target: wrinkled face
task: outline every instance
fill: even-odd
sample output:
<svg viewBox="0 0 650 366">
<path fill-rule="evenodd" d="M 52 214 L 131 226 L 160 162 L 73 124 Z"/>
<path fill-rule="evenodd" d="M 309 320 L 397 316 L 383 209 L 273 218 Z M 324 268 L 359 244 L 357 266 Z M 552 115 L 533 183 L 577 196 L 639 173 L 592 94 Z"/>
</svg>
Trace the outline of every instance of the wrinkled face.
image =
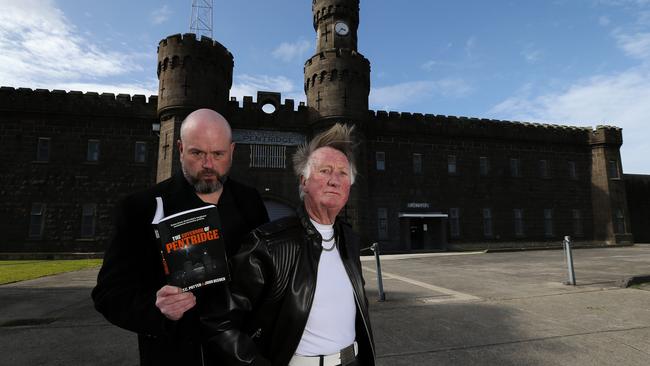
<svg viewBox="0 0 650 366">
<path fill-rule="evenodd" d="M 232 164 L 232 157 L 234 146 L 226 129 L 216 123 L 198 123 L 185 131 L 182 141 L 178 143 L 181 165 L 184 176 L 195 189 L 197 193 L 212 193 L 218 191 L 222 185 L 223 177 L 227 175 Z"/>
<path fill-rule="evenodd" d="M 301 182 L 305 204 L 309 206 L 315 206 L 321 209 L 335 210 L 337 214 L 344 207 L 348 200 L 351 184 L 351 174 L 349 161 L 343 153 L 335 149 L 328 147 L 323 147 L 314 151 L 310 158 L 310 173 L 308 178 L 302 177 Z"/>
</svg>

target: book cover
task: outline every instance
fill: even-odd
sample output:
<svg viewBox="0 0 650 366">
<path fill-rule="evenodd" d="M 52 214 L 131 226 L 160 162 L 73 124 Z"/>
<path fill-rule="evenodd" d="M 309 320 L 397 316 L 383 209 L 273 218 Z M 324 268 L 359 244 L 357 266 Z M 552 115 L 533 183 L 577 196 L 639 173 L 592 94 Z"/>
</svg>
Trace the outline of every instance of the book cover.
<svg viewBox="0 0 650 366">
<path fill-rule="evenodd" d="M 162 206 L 162 199 L 157 196 L 158 208 L 153 221 L 154 231 L 161 244 L 162 261 L 168 284 L 182 288 L 183 293 L 206 285 L 228 281 L 229 273 L 225 249 L 225 242 L 221 233 L 221 225 L 218 211 L 215 205 L 209 205 L 189 210 L 163 217 Z"/>
</svg>

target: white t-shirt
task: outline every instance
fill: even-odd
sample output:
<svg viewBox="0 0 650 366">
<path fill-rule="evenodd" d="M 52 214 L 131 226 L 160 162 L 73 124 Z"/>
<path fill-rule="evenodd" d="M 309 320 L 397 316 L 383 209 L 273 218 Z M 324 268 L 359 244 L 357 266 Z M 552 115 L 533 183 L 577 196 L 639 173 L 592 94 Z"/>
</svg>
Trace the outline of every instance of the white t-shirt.
<svg viewBox="0 0 650 366">
<path fill-rule="evenodd" d="M 335 241 L 321 243 L 324 248 L 321 254 L 318 267 L 316 286 L 312 307 L 300 342 L 295 353 L 304 356 L 326 355 L 338 352 L 342 349 L 352 344 L 355 340 L 355 327 L 356 307 L 353 289 L 336 246 L 334 246 Z M 311 220 L 312 223 L 325 240 L 334 235 L 333 225 L 323 225 Z M 335 247 L 330 251 L 326 251 L 325 248 Z"/>
</svg>

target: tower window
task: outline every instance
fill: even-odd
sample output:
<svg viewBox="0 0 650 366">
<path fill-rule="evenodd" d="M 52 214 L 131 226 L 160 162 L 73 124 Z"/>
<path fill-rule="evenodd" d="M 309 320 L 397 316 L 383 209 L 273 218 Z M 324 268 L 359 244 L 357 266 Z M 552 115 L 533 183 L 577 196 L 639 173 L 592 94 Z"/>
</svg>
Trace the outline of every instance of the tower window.
<svg viewBox="0 0 650 366">
<path fill-rule="evenodd" d="M 521 166 L 520 159 L 518 158 L 511 158 L 510 161 L 510 167 L 511 177 L 521 177 Z"/>
<path fill-rule="evenodd" d="M 619 171 L 618 164 L 616 160 L 609 160 L 608 164 L 609 176 L 610 179 L 618 179 L 619 177 Z"/>
<path fill-rule="evenodd" d="M 577 180 L 578 178 L 577 172 L 576 165 L 575 161 L 568 161 L 568 172 L 569 178 L 573 180 Z"/>
<path fill-rule="evenodd" d="M 264 145 L 250 145 L 250 167 L 255 168 L 269 168 L 286 169 L 286 146 Z"/>
<path fill-rule="evenodd" d="M 544 160 L 539 160 L 539 171 L 540 177 L 545 179 L 550 178 L 550 172 L 548 160 L 546 160 L 542 159 Z"/>
</svg>

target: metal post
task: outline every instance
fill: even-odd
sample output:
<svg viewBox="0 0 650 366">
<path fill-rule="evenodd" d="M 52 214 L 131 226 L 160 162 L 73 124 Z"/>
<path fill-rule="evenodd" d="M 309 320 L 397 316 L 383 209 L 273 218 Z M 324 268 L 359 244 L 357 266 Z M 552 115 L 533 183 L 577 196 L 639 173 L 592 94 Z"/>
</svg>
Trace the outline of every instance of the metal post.
<svg viewBox="0 0 650 366">
<path fill-rule="evenodd" d="M 376 260 L 377 278 L 378 288 L 379 294 L 378 301 L 381 302 L 385 301 L 385 295 L 383 287 L 383 281 L 382 277 L 380 260 L 379 253 L 379 247 L 378 242 L 376 242 L 371 245 L 370 249 L 374 252 L 374 255 Z"/>
<path fill-rule="evenodd" d="M 565 256 L 565 260 L 567 264 L 568 268 L 568 281 L 564 284 L 571 285 L 576 285 L 575 273 L 573 264 L 573 260 L 571 246 L 570 236 L 565 236 L 563 243 Z"/>
</svg>

